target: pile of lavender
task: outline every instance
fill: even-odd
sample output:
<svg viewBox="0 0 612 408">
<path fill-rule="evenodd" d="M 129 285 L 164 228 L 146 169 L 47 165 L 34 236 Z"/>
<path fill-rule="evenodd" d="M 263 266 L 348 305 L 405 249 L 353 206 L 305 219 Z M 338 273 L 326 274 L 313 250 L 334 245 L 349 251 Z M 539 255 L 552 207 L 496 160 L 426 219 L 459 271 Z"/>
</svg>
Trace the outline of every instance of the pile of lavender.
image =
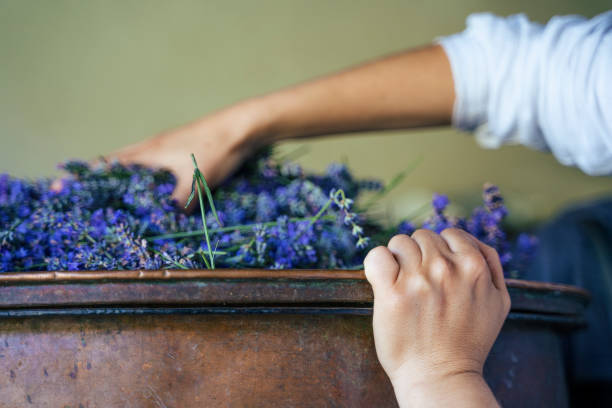
<svg viewBox="0 0 612 408">
<path fill-rule="evenodd" d="M 364 191 L 371 190 L 376 197 L 388 190 L 379 181 L 355 180 L 345 165 L 333 164 L 321 175 L 305 173 L 299 165 L 267 155 L 252 161 L 221 187 L 211 193 L 195 162 L 192 198 L 198 201 L 200 209 L 188 214 L 180 210 L 180 205 L 170 198 L 176 182 L 170 173 L 134 165 L 104 164 L 93 167 L 84 162 L 72 161 L 62 166 L 71 176 L 63 184 L 61 191 L 51 191 L 50 180 L 25 180 L 0 174 L 0 271 L 108 270 L 234 268 L 360 268 L 368 248 L 385 243 L 395 233 L 411 234 L 417 226 L 407 220 L 391 230 L 382 228 L 354 203 Z M 488 185 L 484 191 L 484 202 L 466 219 L 447 216 L 448 197 L 441 195 L 434 195 L 431 215 L 421 227 L 439 232 L 450 226 L 464 229 L 498 250 L 507 274 L 521 269 L 533 254 L 535 243 L 532 237 L 522 233 L 512 244 L 500 226 L 507 212 L 498 188 Z"/>
</svg>

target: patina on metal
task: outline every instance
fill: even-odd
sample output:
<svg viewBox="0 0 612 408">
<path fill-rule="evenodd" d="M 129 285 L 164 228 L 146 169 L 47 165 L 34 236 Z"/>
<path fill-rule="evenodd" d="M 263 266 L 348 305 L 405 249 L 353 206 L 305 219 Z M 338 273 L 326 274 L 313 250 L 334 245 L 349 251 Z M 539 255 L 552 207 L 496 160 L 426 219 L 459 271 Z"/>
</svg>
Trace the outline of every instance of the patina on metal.
<svg viewBox="0 0 612 408">
<path fill-rule="evenodd" d="M 288 271 L 248 270 L 174 271 L 130 271 L 10 273 L 0 275 L 0 407 L 222 407 L 301 406 L 396 407 L 393 391 L 376 358 L 371 329 L 372 292 L 362 271 L 292 270 Z M 507 279 L 513 308 L 485 365 L 485 377 L 503 406 L 568 406 L 561 348 L 564 334 L 583 325 L 588 294 L 580 288 Z"/>
</svg>

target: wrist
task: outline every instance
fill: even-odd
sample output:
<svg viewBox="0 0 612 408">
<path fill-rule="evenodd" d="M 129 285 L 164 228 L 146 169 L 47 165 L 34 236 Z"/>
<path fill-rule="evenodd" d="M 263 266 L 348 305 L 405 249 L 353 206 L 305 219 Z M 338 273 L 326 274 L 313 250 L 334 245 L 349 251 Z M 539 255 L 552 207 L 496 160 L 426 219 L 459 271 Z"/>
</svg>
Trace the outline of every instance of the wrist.
<svg viewBox="0 0 612 408">
<path fill-rule="evenodd" d="M 400 407 L 457 406 L 496 406 L 496 401 L 484 379 L 479 368 L 464 367 L 437 367 L 428 369 L 410 370 L 396 373 L 390 378 Z M 475 404 L 484 400 L 487 404 Z"/>
<path fill-rule="evenodd" d="M 241 102 L 222 111 L 221 114 L 224 115 L 229 126 L 233 129 L 232 133 L 233 137 L 232 144 L 238 150 L 251 152 L 267 145 L 277 142 L 280 138 L 278 134 L 274 131 L 275 121 L 274 95 L 268 95 L 260 97 L 252 98 Z"/>
<path fill-rule="evenodd" d="M 452 378 L 457 375 L 469 374 L 482 376 L 483 363 L 476 359 L 468 358 L 458 358 L 452 359 L 448 358 L 437 357 L 426 359 L 422 358 L 405 360 L 402 364 L 386 371 L 392 383 L 408 383 L 416 385 L 421 382 L 428 381 L 439 380 L 447 378 Z"/>
<path fill-rule="evenodd" d="M 426 377 L 415 381 L 409 381 L 405 382 L 397 381 L 393 383 L 394 391 L 400 407 L 429 407 L 450 406 L 461 407 L 494 406 L 495 399 L 481 374 L 473 372 L 465 372 L 448 375 Z M 492 402 L 489 404 L 476 404 L 476 401 L 484 401 Z"/>
<path fill-rule="evenodd" d="M 275 143 L 281 140 L 311 136 L 316 136 L 334 131 L 333 126 L 328 125 L 327 120 L 321 112 L 316 109 L 321 96 L 319 90 L 311 84 L 307 84 L 286 89 L 244 101 L 232 108 L 238 110 L 244 121 L 244 143 L 257 148 L 263 146 Z"/>
</svg>

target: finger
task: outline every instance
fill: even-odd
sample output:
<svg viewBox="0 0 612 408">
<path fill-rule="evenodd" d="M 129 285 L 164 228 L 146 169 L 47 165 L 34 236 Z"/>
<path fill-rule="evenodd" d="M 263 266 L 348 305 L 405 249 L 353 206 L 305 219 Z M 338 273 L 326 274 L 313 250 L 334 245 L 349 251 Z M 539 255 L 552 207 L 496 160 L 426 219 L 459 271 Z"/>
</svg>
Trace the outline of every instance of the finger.
<svg viewBox="0 0 612 408">
<path fill-rule="evenodd" d="M 499 256 L 496 250 L 489 246 L 477 240 L 477 243 L 480 249 L 486 260 L 490 270 L 491 270 L 493 283 L 497 289 L 501 290 L 505 288 L 505 282 L 504 277 L 503 270 Z"/>
<path fill-rule="evenodd" d="M 369 252 L 364 260 L 364 266 L 366 278 L 371 285 L 375 293 L 378 291 L 390 288 L 393 286 L 399 274 L 400 267 L 392 252 L 387 248 L 383 246 L 379 246 L 369 251 Z"/>
<path fill-rule="evenodd" d="M 478 245 L 478 240 L 468 233 L 462 230 L 454 228 L 449 228 L 444 230 L 440 234 L 441 238 L 445 240 L 448 246 L 453 253 L 463 254 L 467 254 L 472 253 L 476 251 L 480 252 L 480 249 Z"/>
<path fill-rule="evenodd" d="M 496 252 L 493 248 L 487 246 L 470 234 L 462 230 L 456 229 L 448 229 L 441 233 L 442 237 L 448 242 L 450 248 L 452 249 L 459 264 L 463 265 L 462 272 L 475 276 L 484 271 L 487 275 L 486 280 L 498 289 L 504 284 L 503 277 L 503 273 L 499 259 Z M 498 280 L 501 273 L 501 282 Z"/>
<path fill-rule="evenodd" d="M 418 244 L 410 236 L 403 234 L 398 234 L 391 238 L 387 246 L 390 251 L 395 257 L 399 263 L 400 268 L 404 269 L 407 271 L 412 271 L 421 266 L 422 260 L 422 254 Z"/>
<path fill-rule="evenodd" d="M 137 156 L 140 150 L 139 147 L 143 142 L 137 142 L 126 146 L 124 146 L 104 156 L 104 160 L 109 161 L 116 160 L 120 162 L 129 162 L 135 156 Z"/>
<path fill-rule="evenodd" d="M 422 259 L 421 263 L 424 265 L 429 264 L 432 260 L 441 256 L 448 257 L 452 254 L 452 252 L 445 241 L 437 234 L 429 230 L 421 229 L 416 231 L 412 235 L 412 237 L 419 246 L 422 254 Z"/>
<path fill-rule="evenodd" d="M 50 190 L 56 193 L 60 192 L 62 190 L 64 183 L 62 179 L 54 179 L 51 184 L 50 186 Z"/>
</svg>

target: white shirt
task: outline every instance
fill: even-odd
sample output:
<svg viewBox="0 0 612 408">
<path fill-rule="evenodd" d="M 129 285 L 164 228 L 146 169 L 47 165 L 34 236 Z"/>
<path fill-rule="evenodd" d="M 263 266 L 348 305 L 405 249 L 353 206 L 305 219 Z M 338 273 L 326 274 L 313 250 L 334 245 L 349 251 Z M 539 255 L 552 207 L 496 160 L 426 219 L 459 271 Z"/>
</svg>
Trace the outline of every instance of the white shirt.
<svg viewBox="0 0 612 408">
<path fill-rule="evenodd" d="M 551 151 L 562 164 L 576 166 L 591 175 L 612 175 L 612 10 L 590 19 L 578 16 L 553 17 L 546 25 L 531 22 L 522 14 L 503 18 L 487 13 L 475 14 L 468 17 L 466 31 L 439 40 L 449 58 L 454 80 L 456 97 L 453 115 L 453 124 L 463 130 L 476 131 L 479 142 L 486 147 L 494 148 L 506 143 L 519 143 L 533 148 Z"/>
</svg>

